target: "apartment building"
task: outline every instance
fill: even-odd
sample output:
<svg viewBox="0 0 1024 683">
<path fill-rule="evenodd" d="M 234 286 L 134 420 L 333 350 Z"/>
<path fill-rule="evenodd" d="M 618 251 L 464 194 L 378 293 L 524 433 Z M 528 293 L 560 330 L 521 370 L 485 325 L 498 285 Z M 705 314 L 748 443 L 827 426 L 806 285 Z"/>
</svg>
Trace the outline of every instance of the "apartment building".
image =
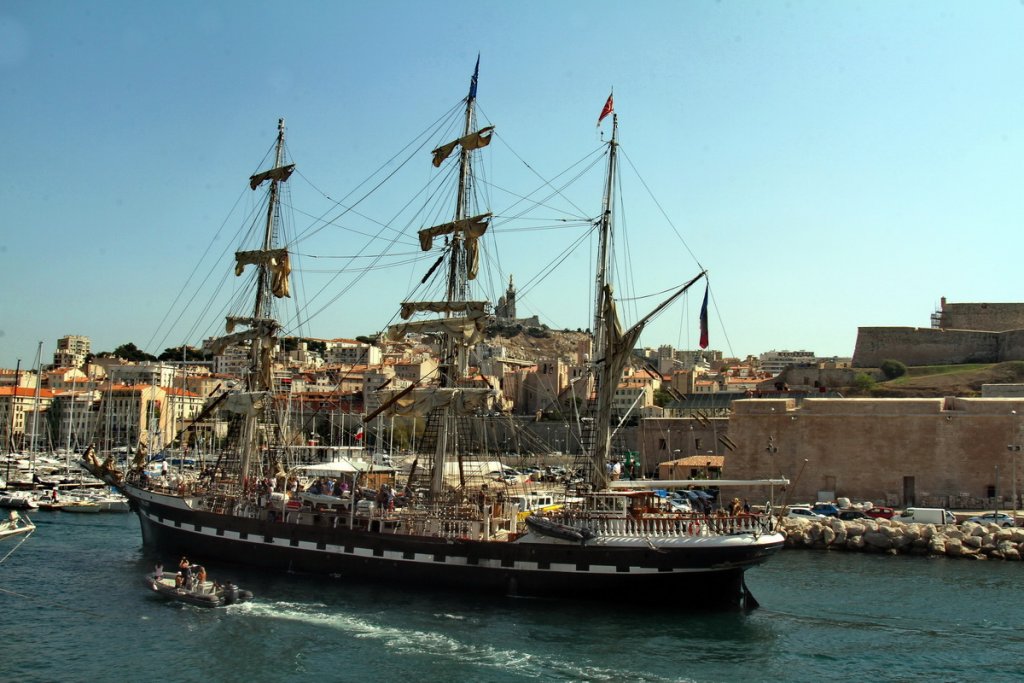
<svg viewBox="0 0 1024 683">
<path fill-rule="evenodd" d="M 55 352 L 53 356 L 53 366 L 58 367 L 82 368 L 91 349 L 91 341 L 89 337 L 76 335 L 68 335 L 58 339 Z"/>
<path fill-rule="evenodd" d="M 381 349 L 375 346 L 349 339 L 325 340 L 325 359 L 327 363 L 333 364 L 356 365 L 379 365 L 383 359 Z"/>
<path fill-rule="evenodd" d="M 49 409 L 53 396 L 49 389 L 38 389 L 38 395 L 35 387 L 0 387 L 0 432 L 3 436 L 3 449 L 23 450 L 31 445 L 31 433 L 33 418 L 35 418 L 37 432 L 39 429 L 39 421 L 45 419 L 45 412 Z"/>
</svg>

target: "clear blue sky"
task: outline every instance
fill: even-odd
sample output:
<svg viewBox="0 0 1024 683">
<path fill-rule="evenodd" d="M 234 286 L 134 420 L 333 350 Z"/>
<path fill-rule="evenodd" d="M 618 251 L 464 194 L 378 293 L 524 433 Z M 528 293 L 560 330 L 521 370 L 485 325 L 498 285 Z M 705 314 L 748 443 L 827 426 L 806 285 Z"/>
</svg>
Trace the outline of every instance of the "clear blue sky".
<svg viewBox="0 0 1024 683">
<path fill-rule="evenodd" d="M 710 272 L 713 298 L 712 347 L 740 356 L 776 349 L 807 349 L 822 355 L 852 355 L 858 325 L 926 326 L 941 296 L 955 302 L 1022 302 L 1020 267 L 1024 202 L 1024 4 L 1018 0 L 897 2 L 605 2 L 78 2 L 6 0 L 0 7 L 0 110 L 6 160 L 0 186 L 0 367 L 30 366 L 40 339 L 48 362 L 58 336 L 84 333 L 100 352 L 130 341 L 153 353 L 212 333 L 164 319 L 199 257 L 222 226 L 272 141 L 279 116 L 287 119 L 289 149 L 302 174 L 292 191 L 295 205 L 314 195 L 305 185 L 339 199 L 464 96 L 477 54 L 481 54 L 479 101 L 483 118 L 499 127 L 487 178 L 505 188 L 527 179 L 510 149 L 548 179 L 600 145 L 594 121 L 613 85 L 623 150 L 685 241 L 685 247 L 656 211 L 640 208 L 627 225 L 635 294 L 656 292 L 696 274 L 692 252 Z M 370 273 L 303 331 L 311 336 L 334 337 L 371 333 L 387 323 L 421 266 L 413 273 Z M 588 327 L 586 247 L 520 301 L 520 315 L 536 312 L 552 327 Z M 501 276 L 529 280 L 571 237 L 555 229 L 499 239 Z M 694 346 L 696 298 L 657 319 L 641 343 Z M 599 179 L 594 186 L 586 211 L 599 214 Z M 326 253 L 349 253 L 340 231 Z M 510 203 L 495 192 L 496 212 Z"/>
</svg>

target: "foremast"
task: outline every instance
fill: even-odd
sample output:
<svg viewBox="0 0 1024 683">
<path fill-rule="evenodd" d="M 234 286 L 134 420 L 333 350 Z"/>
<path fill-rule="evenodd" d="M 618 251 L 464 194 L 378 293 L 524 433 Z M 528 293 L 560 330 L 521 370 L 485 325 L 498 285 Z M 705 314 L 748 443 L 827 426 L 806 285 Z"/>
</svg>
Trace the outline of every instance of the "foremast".
<svg viewBox="0 0 1024 683">
<path fill-rule="evenodd" d="M 259 450 L 259 418 L 267 409 L 272 388 L 272 356 L 278 334 L 282 326 L 273 316 L 273 298 L 290 297 L 290 260 L 286 249 L 277 247 L 281 214 L 281 183 L 286 182 L 294 170 L 295 164 L 285 164 L 285 123 L 282 117 L 278 122 L 274 167 L 249 177 L 250 188 L 254 191 L 269 181 L 266 212 L 260 248 L 256 250 L 235 252 L 235 274 L 242 275 L 246 265 L 253 265 L 257 268 L 255 298 L 251 316 L 227 316 L 226 335 L 216 342 L 215 347 L 222 349 L 233 344 L 248 342 L 249 346 L 249 371 L 245 378 L 245 391 L 229 398 L 226 404 L 227 410 L 243 415 L 239 460 L 240 482 L 245 480 L 253 466 L 253 457 Z M 233 332 L 238 325 L 249 328 L 240 332 Z"/>
</svg>

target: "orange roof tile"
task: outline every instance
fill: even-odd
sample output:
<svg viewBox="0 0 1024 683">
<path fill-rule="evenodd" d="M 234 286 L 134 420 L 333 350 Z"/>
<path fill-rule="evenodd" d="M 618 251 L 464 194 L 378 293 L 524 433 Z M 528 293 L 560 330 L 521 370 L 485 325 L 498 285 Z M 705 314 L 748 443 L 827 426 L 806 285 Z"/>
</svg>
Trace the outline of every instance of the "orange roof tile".
<svg viewBox="0 0 1024 683">
<path fill-rule="evenodd" d="M 35 388 L 23 387 L 0 387 L 0 396 L 11 396 L 15 395 L 23 397 L 34 397 L 36 392 Z M 41 388 L 39 391 L 40 398 L 52 398 L 54 394 L 50 389 L 45 389 Z"/>
</svg>

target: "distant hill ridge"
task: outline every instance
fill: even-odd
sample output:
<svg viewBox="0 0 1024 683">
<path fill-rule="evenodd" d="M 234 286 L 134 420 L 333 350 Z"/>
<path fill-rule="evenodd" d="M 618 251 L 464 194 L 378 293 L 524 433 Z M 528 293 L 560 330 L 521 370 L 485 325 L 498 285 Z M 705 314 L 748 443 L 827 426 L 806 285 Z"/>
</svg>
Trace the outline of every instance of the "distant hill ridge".
<svg viewBox="0 0 1024 683">
<path fill-rule="evenodd" d="M 581 344 L 589 341 L 591 334 L 581 331 L 553 330 L 544 325 L 536 326 L 529 326 L 518 323 L 504 324 L 495 322 L 486 329 L 488 344 L 505 347 L 508 357 L 533 361 L 556 358 L 574 360 Z"/>
</svg>

